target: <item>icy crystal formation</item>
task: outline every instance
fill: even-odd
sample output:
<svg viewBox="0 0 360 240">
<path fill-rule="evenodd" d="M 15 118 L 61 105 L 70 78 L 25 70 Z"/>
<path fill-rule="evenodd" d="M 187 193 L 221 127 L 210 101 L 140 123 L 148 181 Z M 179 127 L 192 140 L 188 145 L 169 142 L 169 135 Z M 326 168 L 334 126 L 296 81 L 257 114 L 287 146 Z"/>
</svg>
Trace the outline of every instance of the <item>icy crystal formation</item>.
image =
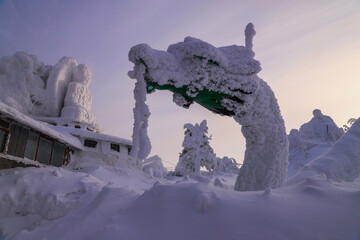
<svg viewBox="0 0 360 240">
<path fill-rule="evenodd" d="M 242 127 L 242 132 L 246 140 L 245 158 L 236 182 L 235 190 L 242 191 L 260 190 L 268 188 L 274 188 L 284 185 L 286 179 L 288 160 L 288 142 L 284 122 L 277 101 L 272 90 L 257 74 L 261 69 L 259 62 L 253 59 L 255 54 L 252 50 L 252 39 L 255 34 L 253 24 L 249 23 L 246 29 L 246 47 L 235 45 L 217 48 L 203 41 L 190 37 L 185 38 L 184 42 L 170 45 L 166 52 L 152 49 L 147 44 L 142 44 L 132 47 L 129 53 L 129 60 L 135 64 L 135 73 L 138 65 L 145 65 L 144 78 L 147 84 L 147 91 L 150 92 L 156 89 L 174 91 L 174 100 L 178 105 L 188 108 L 194 101 L 205 107 L 211 111 L 223 115 L 232 116 Z M 128 76 L 135 78 L 135 74 L 132 70 Z"/>
<path fill-rule="evenodd" d="M 0 101 L 5 103 L 23 113 L 39 119 L 47 121 L 61 125 L 74 123 L 79 124 L 84 124 L 88 128 L 95 130 L 102 129 L 91 112 L 91 96 L 88 89 L 91 79 L 91 73 L 89 68 L 83 64 L 78 64 L 73 58 L 63 57 L 55 66 L 45 65 L 34 55 L 28 54 L 24 52 L 17 52 L 12 56 L 5 56 L 0 59 Z"/>
</svg>

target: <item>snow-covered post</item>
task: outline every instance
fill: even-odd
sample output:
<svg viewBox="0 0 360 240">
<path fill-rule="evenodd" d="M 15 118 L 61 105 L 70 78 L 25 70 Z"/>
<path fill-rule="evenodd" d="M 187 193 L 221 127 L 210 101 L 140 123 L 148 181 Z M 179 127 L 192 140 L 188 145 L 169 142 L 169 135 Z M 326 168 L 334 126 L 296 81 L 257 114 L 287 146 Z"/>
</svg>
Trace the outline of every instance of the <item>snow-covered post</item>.
<svg viewBox="0 0 360 240">
<path fill-rule="evenodd" d="M 245 29 L 245 47 L 252 50 L 253 46 L 253 39 L 256 33 L 255 28 L 254 30 L 254 25 L 252 23 L 248 23 Z"/>
<path fill-rule="evenodd" d="M 131 156 L 143 160 L 148 156 L 151 150 L 151 143 L 147 133 L 148 121 L 150 114 L 149 108 L 146 104 L 146 83 L 144 79 L 145 67 L 142 63 L 134 67 L 134 70 L 135 76 L 134 76 L 137 80 L 134 91 L 135 104 L 135 108 L 133 110 L 134 115 L 133 136 L 132 134 L 133 146 L 131 152 Z"/>
</svg>

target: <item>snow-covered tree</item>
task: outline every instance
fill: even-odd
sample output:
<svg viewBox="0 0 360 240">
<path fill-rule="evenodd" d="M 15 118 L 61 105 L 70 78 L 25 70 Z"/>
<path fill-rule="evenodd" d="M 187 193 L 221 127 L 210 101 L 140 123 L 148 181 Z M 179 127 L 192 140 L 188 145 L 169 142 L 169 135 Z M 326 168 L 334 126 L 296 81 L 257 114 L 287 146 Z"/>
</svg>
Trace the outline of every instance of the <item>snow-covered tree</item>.
<svg viewBox="0 0 360 240">
<path fill-rule="evenodd" d="M 217 159 L 215 154 L 209 143 L 211 137 L 207 136 L 208 132 L 208 129 L 206 120 L 204 120 L 199 124 L 193 125 L 189 123 L 184 125 L 185 131 L 185 135 L 184 140 L 182 145 L 184 148 L 181 154 L 180 153 L 179 161 L 175 169 L 175 175 L 183 175 L 187 174 L 192 173 L 200 174 L 200 168 L 205 167 L 209 172 L 216 171 L 218 167 L 217 163 Z"/>
<path fill-rule="evenodd" d="M 220 172 L 234 173 L 238 173 L 239 171 L 238 165 L 235 159 L 234 158 L 230 158 L 226 156 L 222 158 L 217 158 L 217 163 L 218 169 L 216 169 Z"/>
<path fill-rule="evenodd" d="M 357 119 L 355 118 L 350 118 L 347 122 L 348 125 L 343 125 L 343 128 L 344 132 L 348 131 L 352 125 Z"/>
</svg>

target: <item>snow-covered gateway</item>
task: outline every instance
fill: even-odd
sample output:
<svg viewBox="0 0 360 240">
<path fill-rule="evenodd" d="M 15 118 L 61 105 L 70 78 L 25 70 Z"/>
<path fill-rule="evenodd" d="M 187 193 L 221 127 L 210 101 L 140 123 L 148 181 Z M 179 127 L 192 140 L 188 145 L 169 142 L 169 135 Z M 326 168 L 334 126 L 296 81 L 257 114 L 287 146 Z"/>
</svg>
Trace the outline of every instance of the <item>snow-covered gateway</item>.
<svg viewBox="0 0 360 240">
<path fill-rule="evenodd" d="M 100 159 L 110 164 L 121 161 L 125 163 L 128 159 L 129 153 L 132 146 L 131 141 L 113 136 L 101 133 L 101 128 L 91 110 L 91 96 L 88 88 L 91 78 L 91 72 L 85 64 L 77 64 L 74 58 L 64 57 L 55 66 L 45 65 L 34 56 L 23 52 L 17 52 L 12 57 L 8 56 L 0 58 L 0 168 L 6 168 L 31 165 L 39 166 L 46 165 L 61 166 L 73 158 L 81 159 L 92 158 Z"/>
<path fill-rule="evenodd" d="M 255 54 L 252 50 L 252 42 L 255 32 L 253 24 L 249 23 L 245 30 L 245 47 L 235 45 L 217 48 L 203 41 L 190 37 L 185 38 L 184 42 L 177 43 L 169 46 L 166 52 L 153 49 L 144 43 L 132 47 L 129 53 L 129 60 L 135 64 L 134 70 L 129 72 L 130 77 L 136 79 L 139 83 L 146 82 L 146 89 L 149 94 L 156 89 L 163 90 L 169 90 L 173 92 L 173 101 L 180 106 L 188 108 L 194 101 L 213 112 L 222 115 L 232 116 L 242 127 L 242 132 L 246 140 L 245 158 L 237 179 L 235 190 L 243 191 L 275 188 L 284 185 L 286 179 L 288 160 L 288 142 L 284 122 L 277 101 L 272 90 L 257 74 L 261 69 L 259 62 L 253 58 Z M 141 120 L 146 127 L 148 114 L 144 114 L 145 118 Z"/>
</svg>

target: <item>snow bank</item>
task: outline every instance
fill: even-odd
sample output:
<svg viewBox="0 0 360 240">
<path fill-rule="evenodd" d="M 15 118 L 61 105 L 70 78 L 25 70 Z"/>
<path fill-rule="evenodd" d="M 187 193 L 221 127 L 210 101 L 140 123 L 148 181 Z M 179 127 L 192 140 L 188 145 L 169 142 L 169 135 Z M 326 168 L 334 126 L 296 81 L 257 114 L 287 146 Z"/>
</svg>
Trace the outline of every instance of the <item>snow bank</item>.
<svg viewBox="0 0 360 240">
<path fill-rule="evenodd" d="M 279 189 L 245 193 L 226 190 L 206 184 L 184 181 L 173 184 L 155 184 L 141 195 L 127 188 L 116 188 L 112 186 L 107 186 L 87 205 L 71 214 L 55 222 L 51 222 L 32 231 L 22 231 L 15 239 L 100 239 L 118 239 L 120 235 L 122 239 L 187 239 L 191 240 L 200 239 L 216 240 L 221 239 L 251 239 L 255 240 L 302 239 L 312 239 L 316 240 L 331 239 L 356 239 L 359 235 L 358 224 L 360 220 L 360 215 L 354 210 L 359 208 L 360 196 L 358 192 L 359 186 L 337 186 L 328 181 L 320 179 L 309 179 L 308 181 L 289 187 Z"/>
<path fill-rule="evenodd" d="M 295 129 L 291 130 L 288 136 L 289 142 L 289 158 L 288 177 L 292 176 L 307 163 L 317 157 L 323 154 L 329 150 L 333 145 L 344 133 L 344 131 L 336 125 L 336 123 L 328 116 L 322 114 L 320 110 L 316 109 L 313 112 L 313 118 L 309 122 L 302 125 L 299 130 Z"/>
<path fill-rule="evenodd" d="M 0 172 L 0 182 L 1 186 L 0 197 L 0 218 L 12 218 L 17 219 L 21 216 L 39 216 L 40 219 L 51 220 L 60 218 L 89 202 L 94 198 L 104 185 L 100 180 L 83 173 L 75 173 L 69 172 L 60 168 L 49 167 L 45 168 L 34 168 L 21 168 L 2 170 Z M 3 230 L 0 234 L 5 237 L 10 237 L 15 232 Z M 34 227 L 39 223 L 29 221 L 27 227 Z M 19 226 L 15 225 L 12 229 L 15 231 Z M 13 225 L 17 221 L 11 221 Z"/>
<path fill-rule="evenodd" d="M 91 110 L 91 96 L 88 88 L 91 78 L 91 73 L 87 66 L 83 64 L 78 65 L 74 58 L 64 57 L 54 66 L 45 65 L 34 56 L 23 52 L 17 52 L 12 57 L 8 56 L 0 58 L 0 82 L 2 86 L 0 90 L 0 101 L 14 108 L 23 113 L 42 120 L 49 121 L 62 125 L 74 122 L 80 122 L 87 123 L 89 127 L 98 130 L 102 130 Z"/>
<path fill-rule="evenodd" d="M 246 27 L 246 47 L 235 45 L 217 48 L 201 40 L 190 37 L 185 38 L 184 42 L 177 43 L 169 46 L 167 52 L 154 50 L 145 44 L 140 44 L 131 48 L 128 59 L 135 64 L 134 69 L 128 73 L 131 78 L 144 79 L 148 83 L 155 83 L 161 86 L 169 86 L 186 91 L 186 97 L 174 92 L 174 100 L 177 104 L 187 108 L 192 103 L 191 98 L 195 99 L 200 92 L 208 96 L 206 92 L 221 95 L 222 99 L 216 101 L 210 99 L 213 105 L 219 106 L 211 108 L 213 112 L 230 115 L 242 126 L 242 132 L 246 140 L 246 147 L 244 163 L 240 170 L 238 179 L 235 189 L 241 191 L 265 189 L 269 187 L 275 188 L 285 184 L 288 161 L 288 142 L 283 119 L 280 113 L 278 104 L 273 92 L 267 84 L 256 75 L 261 69 L 259 62 L 253 59 L 254 55 L 252 48 L 252 39 L 255 34 L 252 23 Z"/>
<path fill-rule="evenodd" d="M 344 135 L 331 147 L 329 151 L 311 161 L 307 164 L 294 176 L 288 180 L 288 184 L 292 184 L 300 181 L 310 176 L 320 174 L 325 174 L 328 179 L 336 181 L 353 181 L 360 176 L 360 119 L 358 119 Z"/>
</svg>

